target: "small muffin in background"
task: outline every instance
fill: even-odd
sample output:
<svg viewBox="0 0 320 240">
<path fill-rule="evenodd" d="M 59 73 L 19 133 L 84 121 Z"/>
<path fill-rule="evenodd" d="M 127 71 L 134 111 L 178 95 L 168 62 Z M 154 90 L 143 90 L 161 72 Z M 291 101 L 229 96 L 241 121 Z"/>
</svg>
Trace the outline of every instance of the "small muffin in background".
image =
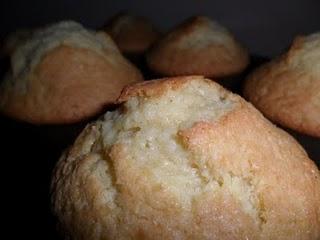
<svg viewBox="0 0 320 240">
<path fill-rule="evenodd" d="M 8 36 L 4 39 L 3 44 L 1 51 L 1 55 L 4 56 L 10 56 L 14 52 L 17 47 L 25 42 L 29 38 L 30 38 L 35 30 L 31 29 L 19 29 L 7 35 Z"/>
<path fill-rule="evenodd" d="M 315 240 L 320 238 L 320 173 L 301 146 L 288 134 L 272 124 L 250 104 L 237 95 L 227 91 L 213 81 L 197 76 L 190 76 L 143 82 L 126 87 L 119 98 L 119 108 L 112 112 L 107 112 L 104 117 L 88 125 L 72 146 L 61 157 L 55 170 L 52 181 L 52 197 L 53 209 L 59 220 L 59 226 L 68 239 L 102 240 L 133 239 L 141 240 L 206 239 L 228 240 L 232 239 L 273 240 Z"/>
<path fill-rule="evenodd" d="M 145 53 L 148 48 L 160 37 L 160 33 L 150 21 L 144 17 L 130 15 L 126 13 L 120 13 L 111 19 L 106 25 L 103 29 L 109 34 L 118 46 L 121 52 L 125 54 L 134 55 L 134 54 L 139 55 Z"/>
<path fill-rule="evenodd" d="M 249 65 L 249 56 L 248 52 L 234 37 L 228 30 L 216 22 L 202 16 L 196 16 L 187 20 L 164 36 L 147 52 L 147 62 L 150 69 L 161 75 L 166 76 L 188 75 L 197 74 L 216 78 L 234 75 L 242 72 Z"/>
<path fill-rule="evenodd" d="M 297 37 L 288 51 L 282 55 L 268 63 L 263 65 L 256 70 L 247 78 L 244 88 L 244 95 L 250 101 L 271 120 L 284 126 L 305 134 L 320 137 L 320 33 L 315 33 L 310 35 Z"/>
<path fill-rule="evenodd" d="M 33 33 L 31 37 L 23 44 L 18 46 L 11 57 L 11 68 L 1 83 L 0 88 L 0 111 L 7 116 L 24 121 L 37 124 L 60 124 L 77 122 L 91 117 L 102 111 L 105 106 L 113 103 L 120 93 L 121 89 L 127 84 L 143 80 L 141 73 L 121 55 L 116 45 L 106 33 L 89 31 L 76 22 L 66 21 L 49 26 Z"/>
</svg>

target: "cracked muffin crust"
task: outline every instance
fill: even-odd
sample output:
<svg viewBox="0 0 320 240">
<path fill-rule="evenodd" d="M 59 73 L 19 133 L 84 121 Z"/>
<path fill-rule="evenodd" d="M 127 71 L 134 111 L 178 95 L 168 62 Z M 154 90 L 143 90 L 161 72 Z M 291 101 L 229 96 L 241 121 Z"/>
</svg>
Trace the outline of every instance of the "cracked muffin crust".
<svg viewBox="0 0 320 240">
<path fill-rule="evenodd" d="M 249 56 L 248 52 L 234 37 L 228 30 L 216 22 L 202 16 L 196 16 L 187 20 L 157 41 L 147 54 L 147 62 L 150 69 L 164 76 L 176 76 L 197 74 L 209 77 L 223 77 L 233 75 L 241 72 L 245 69 L 249 62 Z"/>
<path fill-rule="evenodd" d="M 244 89 L 244 96 L 251 102 L 269 118 L 275 122 L 284 126 L 309 135 L 320 137 L 320 33 L 316 33 L 308 36 L 301 36 L 296 38 L 293 43 L 288 52 L 257 69 L 247 78 Z"/>
<path fill-rule="evenodd" d="M 11 68 L 0 85 L 0 111 L 8 116 L 25 121 L 38 124 L 52 124 L 77 122 L 93 116 L 101 111 L 106 105 L 114 102 L 120 93 L 121 89 L 127 84 L 143 80 L 140 72 L 122 56 L 114 43 L 108 35 L 102 32 L 95 32 L 87 30 L 76 22 L 68 21 L 55 24 L 34 32 L 24 43 L 18 46 L 11 57 Z"/>
<path fill-rule="evenodd" d="M 111 239 L 261 239 L 315 240 L 320 238 L 320 172 L 299 144 L 290 136 L 270 123 L 255 109 L 241 98 L 227 91 L 212 81 L 196 76 L 151 81 L 126 87 L 119 98 L 120 107 L 116 111 L 106 113 L 103 118 L 87 126 L 71 148 L 63 154 L 56 167 L 52 182 L 52 197 L 53 209 L 59 220 L 61 229 L 69 238 L 90 240 Z"/>
</svg>

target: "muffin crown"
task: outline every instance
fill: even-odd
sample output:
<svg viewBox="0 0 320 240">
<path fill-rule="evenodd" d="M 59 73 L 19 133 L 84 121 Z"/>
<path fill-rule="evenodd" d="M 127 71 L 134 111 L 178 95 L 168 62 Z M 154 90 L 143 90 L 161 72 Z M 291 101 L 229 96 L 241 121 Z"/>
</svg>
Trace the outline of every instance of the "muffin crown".
<svg viewBox="0 0 320 240">
<path fill-rule="evenodd" d="M 27 39 L 25 43 L 19 46 L 13 53 L 11 59 L 12 77 L 21 81 L 26 80 L 28 75 L 39 63 L 46 53 L 53 49 L 63 45 L 92 50 L 103 57 L 105 51 L 110 51 L 117 52 L 118 50 L 116 46 L 109 36 L 101 32 L 96 32 L 90 31 L 84 28 L 80 24 L 73 21 L 63 21 L 39 30 L 33 33 L 31 37 Z M 26 88 L 25 84 L 19 84 L 20 86 L 24 85 Z"/>
<path fill-rule="evenodd" d="M 284 239 L 298 239 L 312 240 L 320 238 L 320 177 L 319 172 L 298 143 L 290 136 L 267 121 L 260 113 L 238 96 L 226 91 L 216 83 L 198 76 L 192 76 L 150 81 L 129 86 L 124 89 L 118 101 L 121 105 L 116 111 L 106 113 L 103 118 L 89 125 L 78 138 L 75 143 L 59 160 L 52 182 L 54 210 L 58 217 L 64 233 L 75 239 L 88 239 L 92 240 L 109 239 L 249 239 L 255 240 Z"/>
<path fill-rule="evenodd" d="M 295 38 L 289 51 L 287 55 L 288 66 L 292 68 L 292 69 L 296 68 L 298 70 L 303 71 L 309 74 L 317 74 L 317 76 L 320 76 L 320 33 L 315 33 L 310 35 L 304 36 L 299 36 Z"/>
<path fill-rule="evenodd" d="M 97 114 L 106 106 L 114 102 L 126 84 L 144 80 L 140 71 L 122 56 L 116 45 L 106 33 L 87 30 L 78 23 L 67 21 L 58 23 L 36 31 L 23 43 L 18 46 L 11 57 L 11 67 L 6 76 L 0 85 L 0 111 L 8 116 L 33 123 L 44 124 L 72 123 L 84 120 Z"/>
<path fill-rule="evenodd" d="M 152 70 L 164 76 L 199 75 L 203 75 L 209 77 L 221 77 L 233 75 L 243 71 L 249 62 L 249 55 L 247 49 L 239 42 L 235 38 L 227 29 L 218 23 L 202 16 L 197 16 L 186 20 L 157 41 L 148 52 L 147 57 L 147 63 Z"/>
<path fill-rule="evenodd" d="M 244 89 L 244 95 L 261 111 L 270 119 L 284 126 L 309 135 L 320 137 L 320 33 L 315 33 L 307 36 L 299 36 L 295 38 L 288 51 L 276 58 L 254 70 L 247 78 Z"/>
</svg>

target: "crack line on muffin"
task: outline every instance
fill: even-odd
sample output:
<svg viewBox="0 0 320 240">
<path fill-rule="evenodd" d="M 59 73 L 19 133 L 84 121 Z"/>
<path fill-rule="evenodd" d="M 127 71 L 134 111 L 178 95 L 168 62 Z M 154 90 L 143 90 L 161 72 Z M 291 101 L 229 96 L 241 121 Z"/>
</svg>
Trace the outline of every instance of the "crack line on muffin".
<svg viewBox="0 0 320 240">
<path fill-rule="evenodd" d="M 237 178 L 239 180 L 241 185 L 242 183 L 244 188 L 245 187 L 249 194 L 249 198 L 245 200 L 250 204 L 250 207 L 254 213 L 248 213 L 257 223 L 260 229 L 262 229 L 267 220 L 266 221 L 265 212 L 266 210 L 261 196 L 255 194 L 256 190 L 256 186 L 253 182 L 254 169 L 253 171 L 252 163 L 249 161 L 250 168 L 249 172 L 250 176 L 245 177 L 236 175 L 231 171 L 225 172 L 217 169 L 213 166 L 211 167 L 212 171 L 211 170 L 208 177 L 203 171 L 206 169 L 210 169 L 207 164 L 207 161 L 203 161 L 204 167 L 196 162 L 192 162 L 188 161 L 189 166 L 193 169 L 202 183 L 201 188 L 203 192 L 206 186 L 212 182 L 215 182 L 217 187 L 220 188 L 227 187 L 232 195 L 244 206 L 244 201 L 238 198 L 235 191 L 231 188 L 230 184 L 237 182 Z M 187 150 L 187 146 L 181 142 L 176 141 L 181 144 L 183 148 Z M 193 159 L 196 159 L 200 157 L 193 154 Z M 231 183 L 227 184 L 229 178 Z M 197 195 L 193 197 L 194 199 Z"/>
</svg>

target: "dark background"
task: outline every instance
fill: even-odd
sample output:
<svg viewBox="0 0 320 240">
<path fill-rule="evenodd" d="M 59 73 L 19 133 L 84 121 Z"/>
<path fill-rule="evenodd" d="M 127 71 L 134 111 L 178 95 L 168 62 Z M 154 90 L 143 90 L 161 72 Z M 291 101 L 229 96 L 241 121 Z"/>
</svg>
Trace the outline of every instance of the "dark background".
<svg viewBox="0 0 320 240">
<path fill-rule="evenodd" d="M 134 1 L 122 0 L 114 1 L 92 0 L 88 1 L 80 0 L 57 0 L 53 1 L 37 0 L 0 0 L 0 37 L 2 38 L 9 32 L 19 28 L 35 27 L 65 19 L 72 19 L 80 22 L 87 27 L 94 28 L 102 26 L 110 17 L 123 10 L 127 10 L 131 13 L 148 17 L 164 31 L 169 29 L 188 17 L 197 14 L 210 16 L 229 28 L 243 42 L 248 46 L 252 54 L 262 56 L 273 57 L 288 47 L 294 36 L 298 34 L 311 33 L 320 30 L 320 0 L 299 0 L 283 1 L 277 0 L 259 1 L 255 0 L 245 1 L 233 1 L 229 0 L 219 1 L 207 0 L 163 1 L 140 0 Z M 63 149 L 71 143 L 84 124 L 80 124 L 76 126 L 37 126 L 16 122 L 0 116 L 0 137 L 2 172 L 4 187 L 3 195 L 5 212 L 5 221 L 4 230 L 10 234 L 8 239 L 24 238 L 39 239 L 57 239 L 55 228 L 55 220 L 50 212 L 49 187 L 52 170 Z M 316 139 L 292 132 L 290 132 L 303 144 L 312 158 L 320 163 L 320 142 Z M 254 61 L 253 67 L 259 63 Z"/>
<path fill-rule="evenodd" d="M 72 19 L 82 23 L 88 27 L 97 27 L 106 22 L 108 18 L 122 10 L 129 10 L 130 12 L 148 17 L 158 26 L 166 30 L 180 22 L 187 17 L 196 14 L 207 15 L 220 22 L 231 29 L 250 49 L 252 53 L 268 56 L 272 56 L 277 54 L 287 46 L 295 35 L 300 34 L 309 33 L 320 30 L 320 0 L 269 0 L 265 1 L 249 0 L 226 0 L 222 1 L 206 0 L 185 0 L 181 1 L 167 0 L 156 1 L 148 0 L 138 0 L 134 1 L 126 0 L 117 0 L 113 1 L 103 0 L 56 0 L 52 1 L 42 0 L 1 0 L 0 27 L 2 35 L 17 28 L 26 27 L 35 27 L 46 23 L 53 22 L 65 19 Z"/>
</svg>

